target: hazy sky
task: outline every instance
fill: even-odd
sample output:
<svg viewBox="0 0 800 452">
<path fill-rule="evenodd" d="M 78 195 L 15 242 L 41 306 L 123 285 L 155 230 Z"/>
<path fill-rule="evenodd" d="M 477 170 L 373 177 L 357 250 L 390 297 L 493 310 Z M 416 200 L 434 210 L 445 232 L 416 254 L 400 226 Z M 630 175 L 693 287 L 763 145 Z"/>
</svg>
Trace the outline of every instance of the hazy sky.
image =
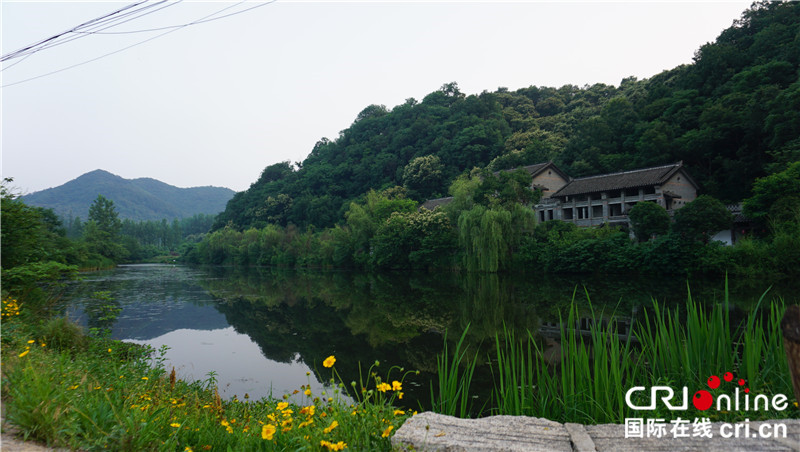
<svg viewBox="0 0 800 452">
<path fill-rule="evenodd" d="M 125 178 L 151 177 L 181 187 L 212 185 L 244 190 L 257 179 L 263 167 L 279 161 L 302 161 L 321 137 L 335 138 L 369 104 L 384 104 L 391 109 L 411 96 L 418 100 L 452 80 L 468 95 L 504 87 L 582 85 L 599 83 L 618 85 L 625 76 L 646 78 L 681 64 L 690 63 L 697 48 L 714 39 L 747 9 L 751 2 L 516 2 L 512 3 L 438 2 L 302 2 L 278 1 L 231 17 L 185 27 L 137 46 L 63 72 L 23 83 L 17 82 L 81 63 L 172 30 L 118 34 L 94 34 L 38 52 L 26 59 L 11 59 L 2 64 L 2 176 L 15 178 L 15 185 L 26 193 L 57 186 L 95 169 L 104 169 Z M 1 0 L 3 55 L 125 6 L 129 2 L 18 2 Z M 134 31 L 189 23 L 228 7 L 220 16 L 258 5 L 256 1 L 240 2 L 181 2 L 106 31 Z"/>
</svg>

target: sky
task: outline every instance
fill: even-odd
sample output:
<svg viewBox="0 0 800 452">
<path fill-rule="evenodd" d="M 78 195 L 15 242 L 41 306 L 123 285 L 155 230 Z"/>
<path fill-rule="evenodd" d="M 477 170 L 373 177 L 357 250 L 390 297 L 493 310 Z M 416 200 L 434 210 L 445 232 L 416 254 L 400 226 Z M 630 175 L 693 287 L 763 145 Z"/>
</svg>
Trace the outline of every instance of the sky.
<svg viewBox="0 0 800 452">
<path fill-rule="evenodd" d="M 461 91 L 469 95 L 504 87 L 513 91 L 523 87 L 606 84 L 618 86 L 623 77 L 647 78 L 691 61 L 697 48 L 713 40 L 749 7 L 750 2 L 602 2 L 429 2 L 247 1 L 209 2 L 172 0 L 150 8 L 151 13 L 96 34 L 64 35 L 75 39 L 22 58 L 4 60 L 0 74 L 2 177 L 14 177 L 14 185 L 23 195 L 59 185 L 99 168 L 128 179 L 150 177 L 179 187 L 220 186 L 239 191 L 247 189 L 267 166 L 281 161 L 302 162 L 320 138 L 336 139 L 366 106 L 377 104 L 392 108 L 410 98 L 420 100 L 446 83 L 457 82 Z M 3 56 L 134 2 L 0 1 L 0 46 Z M 213 21 L 155 31 L 144 30 L 191 23 L 207 17 L 211 19 L 240 11 L 244 12 Z"/>
</svg>

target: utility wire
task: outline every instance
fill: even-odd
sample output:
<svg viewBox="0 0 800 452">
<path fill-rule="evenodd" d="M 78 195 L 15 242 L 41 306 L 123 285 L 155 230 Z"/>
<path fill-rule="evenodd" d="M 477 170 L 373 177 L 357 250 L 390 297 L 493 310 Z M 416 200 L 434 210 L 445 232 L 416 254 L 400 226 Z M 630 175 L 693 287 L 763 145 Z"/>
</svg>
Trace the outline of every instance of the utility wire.
<svg viewBox="0 0 800 452">
<path fill-rule="evenodd" d="M 140 2 L 132 4 L 120 9 L 76 26 L 69 30 L 64 31 L 55 35 L 42 40 L 0 57 L 0 61 L 4 61 L 28 50 L 44 44 L 60 37 L 68 33 L 81 27 L 86 26 L 112 16 L 120 13 L 126 10 L 137 6 L 147 2 L 145 0 Z"/>
<path fill-rule="evenodd" d="M 182 0 L 176 2 L 168 3 L 167 5 L 152 11 L 147 10 L 159 5 L 167 2 L 167 0 L 163 0 L 131 11 L 121 12 L 144 3 L 134 4 L 122 9 L 77 26 L 70 30 L 64 32 L 3 56 L 0 61 L 3 61 L 24 56 L 26 57 L 43 50 L 73 41 L 88 36 L 83 34 L 71 36 L 83 29 L 92 30 L 105 30 L 113 27 L 117 25 L 158 11 L 165 8 L 181 2 Z M 135 14 L 135 17 L 119 22 L 123 19 Z"/>
<path fill-rule="evenodd" d="M 161 28 L 161 29 L 170 28 L 165 32 L 144 40 L 122 48 L 85 61 L 37 76 L 1 86 L 4 88 L 24 83 L 52 75 L 77 67 L 84 65 L 121 52 L 156 39 L 189 26 L 208 22 L 236 15 L 258 8 L 268 5 L 278 0 L 271 0 L 249 8 L 222 16 L 214 18 L 213 17 L 227 10 L 237 6 L 245 2 L 247 0 L 241 0 L 240 2 L 217 11 L 209 15 L 202 17 L 195 21 L 180 25 Z M 111 16 L 131 7 L 139 5 L 145 2 L 139 2 L 110 14 L 101 17 L 80 25 L 72 29 L 41 41 L 34 45 L 29 46 L 13 53 L 16 54 L 28 50 L 36 45 L 40 45 L 46 43 L 67 33 L 73 32 L 82 26 L 90 24 Z M 3 61 L 12 57 L 6 54 L 0 61 Z M 26 58 L 39 50 L 35 50 L 24 58 Z"/>
<path fill-rule="evenodd" d="M 185 24 L 160 27 L 156 28 L 136 30 L 126 31 L 108 32 L 98 31 L 100 32 L 90 31 L 88 32 L 78 31 L 72 33 L 98 34 L 104 35 L 125 34 L 129 34 L 158 31 L 175 28 L 180 28 L 192 25 L 200 24 L 222 19 L 239 14 L 273 3 L 278 0 L 270 0 L 270 1 L 236 12 L 222 16 L 204 20 L 200 20 Z"/>
<path fill-rule="evenodd" d="M 114 27 L 159 11 L 182 2 L 184 0 L 179 0 L 171 2 L 167 2 L 167 0 L 163 0 L 143 9 L 123 14 L 99 24 L 94 24 L 86 29 L 106 30 Z M 59 41 L 49 43 L 35 50 L 34 52 L 41 51 L 85 37 L 93 32 L 87 31 L 82 31 L 77 29 L 68 32 L 75 36 L 65 37 Z M 168 4 L 154 10 L 143 12 L 147 9 L 157 6 L 164 3 Z M 132 15 L 135 17 L 127 17 Z"/>
</svg>

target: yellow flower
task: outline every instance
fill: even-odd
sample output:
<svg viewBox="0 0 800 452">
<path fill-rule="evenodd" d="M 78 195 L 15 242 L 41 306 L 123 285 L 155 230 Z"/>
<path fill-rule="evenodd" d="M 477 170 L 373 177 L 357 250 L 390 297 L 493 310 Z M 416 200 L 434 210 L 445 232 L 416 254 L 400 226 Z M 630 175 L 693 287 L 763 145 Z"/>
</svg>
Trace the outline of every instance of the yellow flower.
<svg viewBox="0 0 800 452">
<path fill-rule="evenodd" d="M 398 399 L 402 400 L 403 398 L 404 392 L 398 392 Z"/>
<path fill-rule="evenodd" d="M 184 450 L 184 452 L 192 452 L 194 451 L 190 448 L 192 447 L 186 446 Z"/>
<path fill-rule="evenodd" d="M 276 427 L 270 424 L 267 424 L 262 426 L 261 435 L 262 439 L 267 440 L 272 440 L 274 435 L 276 431 Z"/>
<path fill-rule="evenodd" d="M 311 396 L 312 393 L 310 389 L 306 389 L 304 392 L 305 395 L 307 396 Z"/>
<path fill-rule="evenodd" d="M 391 390 L 392 387 L 388 384 L 383 382 L 377 386 L 377 390 L 381 392 L 385 392 L 389 390 Z"/>
<path fill-rule="evenodd" d="M 145 380 L 146 381 L 150 379 L 147 377 L 141 377 L 141 380 Z"/>
<path fill-rule="evenodd" d="M 170 426 L 174 428 L 177 428 L 181 426 L 181 424 L 179 423 L 171 423 Z"/>
<path fill-rule="evenodd" d="M 279 404 L 278 402 L 276 409 L 279 411 L 281 411 L 287 408 L 289 404 L 286 402 L 280 402 Z"/>
<path fill-rule="evenodd" d="M 323 366 L 327 368 L 329 368 L 333 366 L 336 360 L 334 356 L 332 355 L 328 357 L 323 361 Z"/>
<path fill-rule="evenodd" d="M 401 382 L 397 381 L 393 381 L 392 384 L 392 390 L 394 391 L 398 391 L 402 390 L 402 386 Z"/>
<path fill-rule="evenodd" d="M 312 405 L 304 407 L 300 410 L 300 414 L 304 414 L 308 416 L 313 416 L 315 412 L 316 407 L 315 405 Z"/>
<path fill-rule="evenodd" d="M 228 421 L 223 419 L 221 422 L 221 425 L 227 427 L 230 425 Z"/>
<path fill-rule="evenodd" d="M 396 416 L 400 415 L 404 415 L 405 413 L 405 411 L 399 410 L 394 410 L 394 413 L 392 413 Z"/>
<path fill-rule="evenodd" d="M 393 429 L 394 427 L 390 425 L 383 431 L 381 436 L 384 438 L 388 437 Z"/>
<path fill-rule="evenodd" d="M 328 441 L 322 440 L 320 442 L 320 446 L 332 451 L 340 451 L 346 448 L 347 448 L 347 444 L 342 441 L 340 441 L 337 443 L 332 443 Z"/>
<path fill-rule="evenodd" d="M 19 358 L 26 356 L 29 352 L 29 350 L 25 350 L 25 351 L 19 354 L 18 357 L 21 357 Z"/>
<path fill-rule="evenodd" d="M 327 427 L 323 430 L 325 434 L 327 434 L 329 433 L 339 425 L 338 423 L 339 422 L 335 420 L 329 425 L 331 426 Z"/>
</svg>

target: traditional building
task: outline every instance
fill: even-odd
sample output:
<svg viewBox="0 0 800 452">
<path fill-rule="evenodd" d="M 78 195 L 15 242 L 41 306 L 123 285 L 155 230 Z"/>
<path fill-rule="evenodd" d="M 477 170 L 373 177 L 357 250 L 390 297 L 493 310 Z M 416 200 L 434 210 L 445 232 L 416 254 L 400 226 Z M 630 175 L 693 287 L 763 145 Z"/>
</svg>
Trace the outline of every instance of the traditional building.
<svg viewBox="0 0 800 452">
<path fill-rule="evenodd" d="M 628 220 L 627 213 L 635 203 L 648 201 L 658 203 L 670 213 L 696 198 L 698 186 L 685 170 L 681 161 L 674 164 L 595 176 L 573 179 L 541 201 L 535 208 L 539 222 L 557 219 L 574 223 L 580 226 L 591 226 L 605 224 L 626 224 Z"/>
<path fill-rule="evenodd" d="M 532 176 L 531 189 L 541 191 L 542 195 L 542 199 L 547 198 L 565 186 L 570 181 L 569 177 L 559 169 L 551 162 L 537 164 L 520 167 L 527 171 Z M 449 204 L 453 199 L 453 197 L 445 197 L 443 198 L 430 199 L 421 204 L 421 208 L 425 208 L 429 210 L 434 210 L 435 208 Z M 506 171 L 514 171 L 520 168 L 514 168 Z"/>
<path fill-rule="evenodd" d="M 542 199 L 550 198 L 556 192 L 560 190 L 570 182 L 570 177 L 564 173 L 551 162 L 525 166 L 521 168 L 526 170 L 532 177 L 531 189 L 538 190 L 542 192 Z"/>
</svg>

